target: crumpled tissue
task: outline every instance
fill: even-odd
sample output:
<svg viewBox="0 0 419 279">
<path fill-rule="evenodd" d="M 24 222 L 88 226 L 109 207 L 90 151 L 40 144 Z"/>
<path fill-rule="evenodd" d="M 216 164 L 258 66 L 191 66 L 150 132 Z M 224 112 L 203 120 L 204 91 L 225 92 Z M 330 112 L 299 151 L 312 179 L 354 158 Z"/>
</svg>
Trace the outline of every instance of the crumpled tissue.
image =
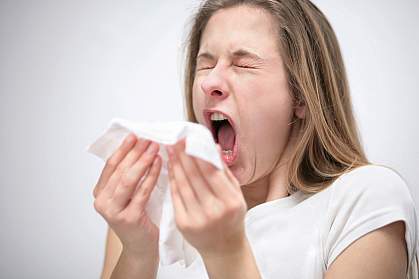
<svg viewBox="0 0 419 279">
<path fill-rule="evenodd" d="M 97 140 L 87 147 L 87 151 L 99 157 L 105 161 L 116 151 L 126 136 L 131 132 L 135 133 L 139 137 L 151 140 L 160 144 L 159 154 L 162 159 L 162 168 L 156 186 L 152 192 L 149 200 L 146 206 L 146 211 L 152 222 L 158 226 L 160 231 L 159 240 L 159 246 L 160 264 L 167 265 L 178 262 L 187 269 L 198 256 L 197 250 L 186 241 L 176 226 L 168 179 L 167 162 L 168 157 L 165 149 L 163 145 L 174 144 L 181 139 L 186 138 L 185 145 L 185 153 L 190 155 L 195 156 L 212 164 L 219 169 L 223 169 L 223 163 L 210 130 L 203 125 L 186 121 L 156 122 L 134 122 L 119 118 L 113 118 L 108 127 L 104 132 Z"/>
</svg>

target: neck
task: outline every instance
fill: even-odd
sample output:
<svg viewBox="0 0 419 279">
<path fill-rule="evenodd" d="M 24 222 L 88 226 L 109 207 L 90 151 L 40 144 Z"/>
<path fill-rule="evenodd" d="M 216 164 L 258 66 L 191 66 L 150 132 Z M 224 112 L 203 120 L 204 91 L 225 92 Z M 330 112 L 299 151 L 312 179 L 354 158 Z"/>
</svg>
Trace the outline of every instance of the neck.
<svg viewBox="0 0 419 279">
<path fill-rule="evenodd" d="M 291 155 L 291 151 L 295 144 L 296 136 L 296 132 L 299 128 L 293 127 L 294 128 L 288 140 L 288 144 L 281 157 L 279 161 L 271 172 L 252 183 L 242 186 L 241 188 L 248 207 L 248 209 L 265 202 L 286 197 L 289 195 L 288 190 L 288 180 L 287 182 L 289 161 Z"/>
<path fill-rule="evenodd" d="M 243 185 L 241 188 L 248 207 L 248 209 L 263 203 L 269 201 L 282 198 L 288 196 L 287 183 L 287 168 L 286 170 L 287 165 L 277 166 L 277 168 L 269 174 L 261 178 L 256 181 L 246 185 Z"/>
</svg>

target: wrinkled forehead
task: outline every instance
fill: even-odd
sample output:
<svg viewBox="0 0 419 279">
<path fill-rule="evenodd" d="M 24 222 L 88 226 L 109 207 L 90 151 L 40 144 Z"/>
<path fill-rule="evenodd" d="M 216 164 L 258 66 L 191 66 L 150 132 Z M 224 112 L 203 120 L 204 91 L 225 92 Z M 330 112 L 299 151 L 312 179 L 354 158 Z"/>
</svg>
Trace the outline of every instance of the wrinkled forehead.
<svg viewBox="0 0 419 279">
<path fill-rule="evenodd" d="M 242 5 L 219 10 L 212 15 L 204 29 L 201 36 L 199 52 L 207 52 L 220 55 L 227 53 L 232 53 L 238 49 L 246 49 L 262 57 L 267 57 L 278 54 L 278 35 L 275 18 L 266 10 L 252 6 Z"/>
</svg>

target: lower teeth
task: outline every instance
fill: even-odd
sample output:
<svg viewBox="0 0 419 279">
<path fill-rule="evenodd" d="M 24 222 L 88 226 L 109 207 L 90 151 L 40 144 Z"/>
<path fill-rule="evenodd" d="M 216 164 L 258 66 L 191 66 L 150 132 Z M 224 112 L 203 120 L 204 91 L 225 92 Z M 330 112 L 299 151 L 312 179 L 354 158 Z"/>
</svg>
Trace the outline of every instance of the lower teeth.
<svg viewBox="0 0 419 279">
<path fill-rule="evenodd" d="M 233 151 L 231 150 L 223 150 L 223 152 L 222 150 L 223 154 L 230 156 L 232 155 Z"/>
</svg>

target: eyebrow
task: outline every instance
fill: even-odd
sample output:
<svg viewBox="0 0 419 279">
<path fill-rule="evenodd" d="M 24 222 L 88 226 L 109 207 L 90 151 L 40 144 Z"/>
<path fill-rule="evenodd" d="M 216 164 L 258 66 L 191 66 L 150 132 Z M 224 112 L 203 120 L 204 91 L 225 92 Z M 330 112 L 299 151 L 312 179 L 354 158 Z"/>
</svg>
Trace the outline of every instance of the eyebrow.
<svg viewBox="0 0 419 279">
<path fill-rule="evenodd" d="M 244 49 L 238 49 L 232 53 L 232 56 L 236 58 L 250 58 L 254 60 L 264 60 L 256 54 Z M 215 56 L 208 52 L 203 52 L 199 54 L 198 54 L 196 59 L 198 60 L 200 58 L 205 58 L 211 60 L 215 60 Z"/>
</svg>

